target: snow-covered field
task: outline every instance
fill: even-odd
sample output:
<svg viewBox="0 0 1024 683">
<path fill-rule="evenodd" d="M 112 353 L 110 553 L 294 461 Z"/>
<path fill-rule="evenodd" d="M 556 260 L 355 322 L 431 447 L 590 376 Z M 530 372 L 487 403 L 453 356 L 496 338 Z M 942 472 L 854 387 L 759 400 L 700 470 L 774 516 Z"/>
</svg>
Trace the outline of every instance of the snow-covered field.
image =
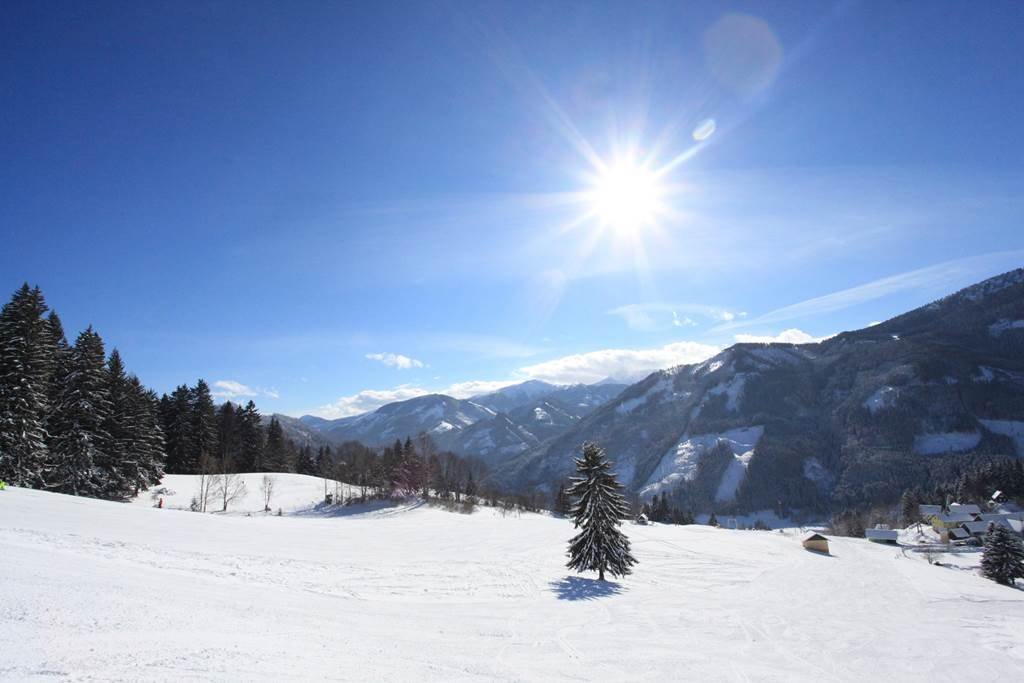
<svg viewBox="0 0 1024 683">
<path fill-rule="evenodd" d="M 466 515 L 410 505 L 336 516 L 207 514 L 151 507 L 151 501 L 117 504 L 12 488 L 0 494 L 0 679 L 21 679 L 35 676 L 114 679 L 290 679 L 320 677 L 355 680 L 515 679 L 520 680 L 917 680 L 940 681 L 1021 680 L 1024 675 L 1024 591 L 998 586 L 967 571 L 929 566 L 924 558 L 860 540 L 832 538 L 830 557 L 804 552 L 794 533 L 734 531 L 698 526 L 627 526 L 639 564 L 634 575 L 607 585 L 564 569 L 565 540 L 573 533 L 569 522 L 540 515 L 502 516 L 492 509 Z M 307 489 L 312 501 L 322 494 L 322 480 L 297 478 L 284 488 Z M 171 507 L 192 496 L 186 481 L 166 484 L 179 492 Z"/>
</svg>

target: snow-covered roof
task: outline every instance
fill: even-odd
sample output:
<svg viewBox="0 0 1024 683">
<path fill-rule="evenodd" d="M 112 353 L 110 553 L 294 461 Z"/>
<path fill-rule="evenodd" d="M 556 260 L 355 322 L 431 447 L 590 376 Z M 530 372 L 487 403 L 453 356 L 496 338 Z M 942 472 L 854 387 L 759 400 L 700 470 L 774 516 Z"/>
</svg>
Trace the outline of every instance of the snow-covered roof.
<svg viewBox="0 0 1024 683">
<path fill-rule="evenodd" d="M 811 531 L 807 531 L 801 538 L 802 541 L 815 540 L 828 540 L 827 538 L 819 533 Z"/>
<path fill-rule="evenodd" d="M 983 534 L 987 533 L 989 526 L 994 524 L 1002 526 L 1001 520 L 999 521 L 976 521 L 963 523 L 963 526 L 967 531 L 974 535 Z"/>
<path fill-rule="evenodd" d="M 898 532 L 895 530 L 883 529 L 879 529 L 869 529 L 865 530 L 865 534 L 868 539 L 889 540 L 894 541 L 898 539 Z"/>
<path fill-rule="evenodd" d="M 955 524 L 974 521 L 974 516 L 966 513 L 951 513 L 949 514 L 943 514 L 935 515 L 943 524 Z"/>
</svg>

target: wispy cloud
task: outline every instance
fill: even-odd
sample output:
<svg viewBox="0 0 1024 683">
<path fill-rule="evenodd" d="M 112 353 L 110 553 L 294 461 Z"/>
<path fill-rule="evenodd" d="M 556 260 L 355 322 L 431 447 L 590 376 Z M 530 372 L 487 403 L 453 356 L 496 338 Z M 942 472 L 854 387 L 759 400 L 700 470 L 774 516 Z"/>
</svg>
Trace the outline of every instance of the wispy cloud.
<svg viewBox="0 0 1024 683">
<path fill-rule="evenodd" d="M 691 316 L 701 317 L 714 322 L 728 322 L 744 316 L 746 313 L 731 311 L 724 308 L 706 305 L 663 302 L 648 302 L 621 306 L 607 311 L 609 315 L 620 317 L 630 328 L 639 331 L 650 331 L 663 330 L 675 327 L 695 326 L 698 324 Z"/>
<path fill-rule="evenodd" d="M 1010 266 L 1024 257 L 1024 249 L 1014 251 L 998 252 L 952 260 L 926 267 L 882 278 L 860 285 L 810 299 L 774 310 L 750 320 L 735 320 L 718 325 L 710 332 L 720 332 L 742 327 L 774 323 L 834 312 L 911 289 L 922 290 L 935 294 L 952 289 L 958 285 L 966 285 L 984 276 L 994 274 L 993 269 Z"/>
<path fill-rule="evenodd" d="M 497 380 L 493 381 L 483 380 L 477 380 L 455 383 L 440 392 L 461 399 L 488 393 L 493 392 L 508 386 L 521 382 L 521 379 L 512 379 L 510 380 Z"/>
<path fill-rule="evenodd" d="M 641 349 L 607 349 L 571 355 L 521 368 L 519 372 L 531 379 L 539 379 L 559 384 L 592 383 L 610 377 L 621 379 L 636 379 L 653 371 L 678 365 L 703 361 L 719 351 L 719 347 L 688 341 L 670 343 L 664 346 Z"/>
<path fill-rule="evenodd" d="M 816 343 L 825 340 L 835 335 L 829 335 L 816 337 L 808 333 L 796 328 L 789 328 L 776 335 L 736 334 L 733 339 L 738 343 L 780 343 L 799 344 Z"/>
<path fill-rule="evenodd" d="M 256 387 L 251 387 L 235 380 L 218 380 L 213 383 L 213 390 L 210 394 L 215 398 L 223 400 L 234 400 L 242 398 L 250 398 L 261 397 L 273 399 L 281 398 L 279 394 L 275 389 L 267 389 Z"/>
<path fill-rule="evenodd" d="M 419 360 L 400 354 L 388 353 L 374 353 L 366 354 L 366 359 L 377 361 L 387 366 L 400 369 L 423 368 L 425 364 Z"/>
<path fill-rule="evenodd" d="M 372 411 L 386 404 L 409 399 L 424 395 L 430 392 L 420 387 L 408 385 L 401 385 L 392 389 L 378 390 L 364 390 L 352 395 L 344 396 L 329 404 L 320 407 L 310 412 L 314 415 L 328 419 L 333 419 L 352 416 Z"/>
</svg>

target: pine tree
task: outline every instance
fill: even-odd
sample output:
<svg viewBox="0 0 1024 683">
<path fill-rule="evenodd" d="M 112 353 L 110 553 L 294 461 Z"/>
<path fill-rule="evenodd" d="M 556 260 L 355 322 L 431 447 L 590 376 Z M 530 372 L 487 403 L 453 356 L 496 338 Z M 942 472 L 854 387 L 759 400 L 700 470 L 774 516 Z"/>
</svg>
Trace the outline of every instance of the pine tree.
<svg viewBox="0 0 1024 683">
<path fill-rule="evenodd" d="M 129 390 L 132 395 L 135 414 L 132 422 L 135 432 L 132 436 L 135 451 L 136 483 L 138 488 L 145 488 L 159 483 L 163 479 L 166 456 L 163 432 L 159 412 L 159 402 L 154 392 L 145 388 L 137 376 L 131 375 L 128 380 Z"/>
<path fill-rule="evenodd" d="M 198 464 L 216 459 L 218 452 L 217 426 L 214 402 L 208 385 L 204 380 L 199 379 L 194 389 L 190 390 L 190 403 L 192 411 L 192 445 L 195 450 L 194 456 Z"/>
<path fill-rule="evenodd" d="M 631 565 L 636 564 L 636 559 L 631 555 L 629 540 L 618 527 L 630 511 L 622 492 L 622 486 L 618 483 L 602 448 L 597 443 L 590 442 L 583 444 L 583 457 L 574 461 L 580 477 L 574 478 L 568 493 L 577 499 L 571 513 L 574 518 L 575 527 L 583 530 L 569 541 L 569 561 L 566 566 L 577 571 L 597 570 L 602 581 L 606 570 L 614 576 L 631 574 Z"/>
<path fill-rule="evenodd" d="M 54 456 L 55 463 L 51 487 L 65 493 L 95 497 L 108 497 L 115 486 L 114 463 L 110 453 L 110 436 L 106 430 L 110 414 L 110 408 L 106 362 L 102 339 L 90 328 L 80 334 L 74 345 L 51 422 L 53 430 Z"/>
<path fill-rule="evenodd" d="M 240 443 L 239 412 L 232 402 L 226 401 L 216 412 L 217 439 L 218 445 L 217 449 L 222 471 L 234 473 L 239 471 L 238 462 L 240 455 Z"/>
<path fill-rule="evenodd" d="M 170 396 L 165 395 L 160 402 L 161 421 L 163 426 L 166 454 L 166 472 L 176 474 L 198 474 L 199 468 L 193 436 L 193 426 L 190 388 L 185 385 L 179 385 Z"/>
<path fill-rule="evenodd" d="M 986 534 L 984 543 L 985 547 L 981 563 L 982 573 L 985 577 L 1004 585 L 1013 585 L 1015 578 L 1024 578 L 1024 543 L 1003 525 L 992 524 Z"/>
<path fill-rule="evenodd" d="M 262 423 L 262 417 L 251 399 L 244 407 L 237 411 L 238 425 L 239 451 L 237 467 L 239 472 L 254 472 L 264 470 L 262 464 L 265 438 Z"/>
<path fill-rule="evenodd" d="M 272 416 L 267 432 L 267 437 L 262 460 L 262 467 L 263 471 L 281 472 L 286 471 L 287 462 L 286 444 L 283 429 L 276 417 Z"/>
<path fill-rule="evenodd" d="M 39 287 L 31 288 L 25 283 L 0 312 L 0 478 L 15 486 L 42 487 L 49 458 L 47 444 L 46 417 L 50 407 L 49 390 L 54 358 L 54 346 L 50 326 L 43 317 L 47 307 Z"/>
<path fill-rule="evenodd" d="M 140 488 L 136 448 L 136 444 L 139 428 L 135 421 L 137 417 L 136 398 L 129 385 L 129 381 L 119 352 L 115 348 L 111 353 L 107 366 L 107 392 L 110 409 L 103 427 L 109 438 L 107 449 L 112 467 L 107 480 L 108 489 L 105 494 L 111 498 L 124 498 Z"/>
</svg>

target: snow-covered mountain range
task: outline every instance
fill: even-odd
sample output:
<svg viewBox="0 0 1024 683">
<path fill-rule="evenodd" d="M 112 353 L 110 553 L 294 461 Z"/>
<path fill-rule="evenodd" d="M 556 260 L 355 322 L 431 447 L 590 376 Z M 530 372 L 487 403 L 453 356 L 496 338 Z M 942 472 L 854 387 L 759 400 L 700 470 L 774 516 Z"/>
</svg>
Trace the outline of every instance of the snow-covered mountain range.
<svg viewBox="0 0 1024 683">
<path fill-rule="evenodd" d="M 594 439 L 606 447 L 626 488 L 646 498 L 663 490 L 677 492 L 692 508 L 761 509 L 895 501 L 905 488 L 956 477 L 958 468 L 978 457 L 1024 457 L 1024 268 L 991 279 L 880 324 L 812 344 L 736 344 L 705 362 L 660 371 L 633 385 L 558 436 L 501 465 L 492 475 L 508 487 L 550 486 L 568 476 L 581 442 Z"/>
<path fill-rule="evenodd" d="M 666 491 L 682 496 L 689 507 L 749 510 L 794 506 L 824 508 L 839 504 L 895 500 L 906 487 L 948 480 L 964 464 L 980 457 L 1024 457 L 1024 268 L 988 280 L 877 325 L 839 335 L 817 344 L 736 344 L 703 363 L 658 371 L 632 385 L 607 383 L 561 387 L 534 380 L 464 400 L 437 394 L 386 405 L 371 413 L 332 421 L 310 416 L 281 419 L 289 436 L 301 442 L 339 443 L 350 439 L 377 446 L 427 431 L 441 448 L 483 459 L 492 467 L 491 483 L 512 490 L 554 487 L 570 475 L 573 459 L 584 440 L 597 440 L 608 450 L 627 489 L 644 498 Z"/>
<path fill-rule="evenodd" d="M 440 394 L 427 395 L 388 404 L 370 413 L 332 420 L 311 416 L 296 418 L 278 416 L 288 437 L 298 442 L 317 445 L 359 441 L 367 445 L 379 446 L 422 433 L 429 433 L 440 449 L 477 457 L 493 465 L 525 452 L 564 432 L 596 408 L 615 397 L 626 385 L 612 383 L 560 386 L 536 380 L 509 386 L 494 392 L 466 399 L 458 399 Z"/>
</svg>

